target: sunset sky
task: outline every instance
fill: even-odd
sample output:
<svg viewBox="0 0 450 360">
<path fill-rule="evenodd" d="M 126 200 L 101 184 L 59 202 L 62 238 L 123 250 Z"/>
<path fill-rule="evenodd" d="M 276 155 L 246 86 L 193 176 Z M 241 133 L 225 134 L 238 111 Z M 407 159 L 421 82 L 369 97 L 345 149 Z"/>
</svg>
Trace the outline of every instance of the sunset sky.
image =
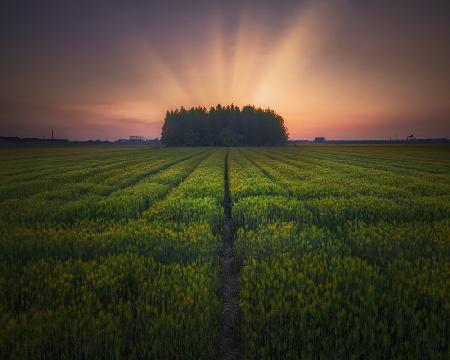
<svg viewBox="0 0 450 360">
<path fill-rule="evenodd" d="M 1 1 L 0 10 L 0 136 L 49 137 L 52 128 L 58 138 L 83 139 L 114 139 L 137 135 L 159 138 L 165 110 L 199 105 L 207 107 L 218 103 L 270 107 L 284 117 L 291 139 L 309 139 L 319 136 L 335 139 L 364 139 L 403 138 L 410 134 L 420 137 L 450 137 L 450 1 L 232 1 L 171 1 L 31 1 Z"/>
</svg>

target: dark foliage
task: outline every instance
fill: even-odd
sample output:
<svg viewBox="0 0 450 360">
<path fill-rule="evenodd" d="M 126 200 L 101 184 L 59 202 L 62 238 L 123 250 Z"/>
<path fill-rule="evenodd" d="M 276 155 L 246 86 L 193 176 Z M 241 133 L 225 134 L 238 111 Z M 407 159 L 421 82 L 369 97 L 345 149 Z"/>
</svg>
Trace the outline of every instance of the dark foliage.
<svg viewBox="0 0 450 360">
<path fill-rule="evenodd" d="M 162 131 L 161 138 L 163 144 L 170 146 L 271 146 L 285 144 L 288 138 L 288 134 L 282 117 L 269 109 L 256 108 L 252 106 L 245 106 L 241 109 L 235 105 L 225 106 L 218 105 L 215 107 L 211 107 L 209 111 L 203 107 L 196 107 L 188 110 L 182 107 L 173 111 L 167 111 Z"/>
</svg>

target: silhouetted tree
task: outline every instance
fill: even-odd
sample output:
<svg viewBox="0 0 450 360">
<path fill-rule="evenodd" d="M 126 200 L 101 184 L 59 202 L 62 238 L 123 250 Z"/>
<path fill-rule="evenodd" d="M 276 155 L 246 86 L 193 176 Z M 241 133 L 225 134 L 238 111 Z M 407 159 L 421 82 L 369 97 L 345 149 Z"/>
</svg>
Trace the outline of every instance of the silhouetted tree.
<svg viewBox="0 0 450 360">
<path fill-rule="evenodd" d="M 285 144 L 288 138 L 288 133 L 282 117 L 270 109 L 263 109 L 248 105 L 241 109 L 233 104 L 225 107 L 218 105 L 209 109 L 197 107 L 187 110 L 183 108 L 167 111 L 162 131 L 161 138 L 163 144 L 170 146 L 237 146 L 241 145 L 254 146 L 272 146 Z"/>
</svg>

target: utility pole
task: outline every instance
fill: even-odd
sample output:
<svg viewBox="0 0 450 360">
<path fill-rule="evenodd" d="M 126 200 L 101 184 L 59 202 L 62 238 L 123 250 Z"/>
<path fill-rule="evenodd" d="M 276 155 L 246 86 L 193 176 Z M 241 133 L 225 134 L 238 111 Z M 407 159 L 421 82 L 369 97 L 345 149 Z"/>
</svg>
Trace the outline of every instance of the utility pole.
<svg viewBox="0 0 450 360">
<path fill-rule="evenodd" d="M 54 133 L 53 129 L 51 130 L 52 142 L 54 139 Z"/>
</svg>

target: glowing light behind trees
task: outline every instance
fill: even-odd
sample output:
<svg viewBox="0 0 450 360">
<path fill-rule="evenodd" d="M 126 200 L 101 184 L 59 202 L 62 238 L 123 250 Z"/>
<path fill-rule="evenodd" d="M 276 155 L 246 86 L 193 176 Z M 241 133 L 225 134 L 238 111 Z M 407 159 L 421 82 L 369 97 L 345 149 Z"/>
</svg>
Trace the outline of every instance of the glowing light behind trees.
<svg viewBox="0 0 450 360">
<path fill-rule="evenodd" d="M 1 41 L 0 133 L 4 135 L 41 136 L 49 128 L 55 128 L 60 136 L 75 138 L 118 137 L 136 134 L 159 136 L 166 109 L 203 105 L 208 108 L 219 103 L 271 107 L 283 115 L 292 138 L 312 138 L 317 135 L 333 138 L 372 138 L 413 133 L 419 136 L 450 136 L 450 69 L 449 25 L 444 16 L 446 5 L 402 4 L 336 1 L 272 2 L 201 2 L 192 4 L 171 0 L 166 4 L 112 4 L 90 3 L 74 5 L 7 5 L 2 14 L 4 34 Z"/>
</svg>

